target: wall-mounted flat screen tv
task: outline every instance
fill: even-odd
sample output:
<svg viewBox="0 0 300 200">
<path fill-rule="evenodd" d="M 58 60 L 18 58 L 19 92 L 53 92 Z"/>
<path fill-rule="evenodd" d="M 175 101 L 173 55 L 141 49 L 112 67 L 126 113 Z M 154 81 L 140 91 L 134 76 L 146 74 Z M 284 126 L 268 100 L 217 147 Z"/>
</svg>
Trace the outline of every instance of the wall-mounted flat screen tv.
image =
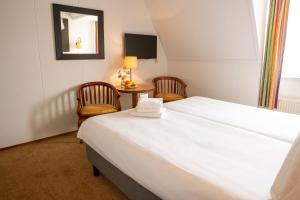
<svg viewBox="0 0 300 200">
<path fill-rule="evenodd" d="M 139 60 L 140 59 L 150 59 L 157 58 L 157 36 L 153 35 L 147 35 L 133 34 L 125 33 L 124 44 L 124 50 L 125 56 L 137 56 Z"/>
</svg>

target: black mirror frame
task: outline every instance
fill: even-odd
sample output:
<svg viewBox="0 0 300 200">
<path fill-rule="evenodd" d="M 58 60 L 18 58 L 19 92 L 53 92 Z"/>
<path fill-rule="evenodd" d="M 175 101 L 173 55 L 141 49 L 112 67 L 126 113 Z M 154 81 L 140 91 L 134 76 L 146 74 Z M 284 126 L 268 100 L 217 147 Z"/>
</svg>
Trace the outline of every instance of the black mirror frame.
<svg viewBox="0 0 300 200">
<path fill-rule="evenodd" d="M 104 49 L 104 16 L 103 12 L 104 11 L 85 8 L 70 6 L 58 4 L 52 4 L 53 6 L 53 15 L 55 39 L 56 55 L 56 60 L 67 60 L 98 59 L 103 59 L 105 58 Z M 67 12 L 79 13 L 81 14 L 94 15 L 98 17 L 98 30 L 102 30 L 103 31 L 98 31 L 98 43 L 99 53 L 97 54 L 63 54 L 62 45 L 61 20 L 60 22 L 61 18 L 60 11 Z"/>
</svg>

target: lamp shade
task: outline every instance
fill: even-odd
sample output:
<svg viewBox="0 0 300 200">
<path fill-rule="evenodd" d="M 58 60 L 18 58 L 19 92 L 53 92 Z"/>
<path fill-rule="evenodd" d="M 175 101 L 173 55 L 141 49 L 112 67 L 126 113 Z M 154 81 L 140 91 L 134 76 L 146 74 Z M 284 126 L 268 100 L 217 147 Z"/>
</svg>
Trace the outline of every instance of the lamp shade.
<svg viewBox="0 0 300 200">
<path fill-rule="evenodd" d="M 125 56 L 124 59 L 123 67 L 127 69 L 133 69 L 137 68 L 138 64 L 137 57 L 135 56 Z"/>
</svg>

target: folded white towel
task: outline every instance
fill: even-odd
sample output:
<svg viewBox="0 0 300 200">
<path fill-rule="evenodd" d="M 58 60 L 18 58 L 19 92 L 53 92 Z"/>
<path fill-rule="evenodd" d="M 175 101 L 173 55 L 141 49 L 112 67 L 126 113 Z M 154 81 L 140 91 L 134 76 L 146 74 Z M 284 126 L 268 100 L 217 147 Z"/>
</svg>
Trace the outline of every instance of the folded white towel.
<svg viewBox="0 0 300 200">
<path fill-rule="evenodd" d="M 162 112 L 163 108 L 162 107 L 154 108 L 146 108 L 138 106 L 135 108 L 136 112 L 143 113 L 158 113 Z"/>
<path fill-rule="evenodd" d="M 162 108 L 161 112 L 153 113 L 147 113 L 137 112 L 136 109 L 133 110 L 129 113 L 132 115 L 138 117 L 154 118 L 162 118 L 164 115 L 166 111 L 166 108 Z"/>
<path fill-rule="evenodd" d="M 148 98 L 148 93 L 140 93 L 139 96 L 140 100 L 142 98 Z"/>
<path fill-rule="evenodd" d="M 142 108 L 161 108 L 163 106 L 163 102 L 162 98 L 140 98 L 138 102 L 138 103 L 137 107 Z"/>
</svg>

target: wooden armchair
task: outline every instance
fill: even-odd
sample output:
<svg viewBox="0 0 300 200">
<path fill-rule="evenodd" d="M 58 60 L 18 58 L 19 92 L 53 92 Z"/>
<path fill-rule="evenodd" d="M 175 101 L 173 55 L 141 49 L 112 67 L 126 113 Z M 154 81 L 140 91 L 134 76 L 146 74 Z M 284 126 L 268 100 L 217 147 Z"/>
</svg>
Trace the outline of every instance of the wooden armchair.
<svg viewBox="0 0 300 200">
<path fill-rule="evenodd" d="M 186 98 L 187 97 L 186 90 L 187 85 L 180 79 L 175 77 L 165 76 L 160 76 L 162 77 L 157 77 L 153 79 L 153 83 L 155 87 L 154 93 L 154 97 L 159 98 L 163 98 L 163 102 L 167 102 L 174 101 Z"/>
<path fill-rule="evenodd" d="M 78 127 L 80 127 L 81 123 L 88 118 L 94 116 L 99 115 L 116 112 L 121 110 L 121 107 L 119 99 L 120 95 L 114 86 L 108 83 L 102 82 L 88 82 L 90 83 L 85 83 L 79 86 L 77 93 L 77 102 L 78 100 L 77 113 L 79 118 L 78 121 Z"/>
</svg>

